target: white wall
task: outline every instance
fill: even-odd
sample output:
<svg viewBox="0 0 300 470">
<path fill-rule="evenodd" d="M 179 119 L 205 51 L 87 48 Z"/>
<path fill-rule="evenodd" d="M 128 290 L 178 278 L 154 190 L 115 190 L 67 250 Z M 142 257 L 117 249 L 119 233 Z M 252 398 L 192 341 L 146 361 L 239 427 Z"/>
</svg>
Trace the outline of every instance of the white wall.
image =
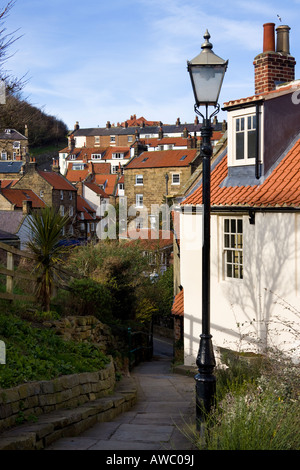
<svg viewBox="0 0 300 470">
<path fill-rule="evenodd" d="M 278 348 L 294 357 L 299 357 L 300 333 L 300 307 L 299 303 L 300 287 L 300 215 L 289 213 L 256 213 L 254 225 L 250 225 L 248 215 L 243 215 L 244 245 L 244 279 L 225 279 L 223 272 L 223 216 L 211 215 L 211 330 L 214 346 L 246 351 L 261 352 L 266 346 Z M 180 258 L 181 262 L 181 282 L 184 288 L 184 326 L 185 364 L 190 365 L 195 363 L 199 345 L 199 337 L 201 333 L 201 281 L 202 215 L 182 214 L 181 219 Z M 187 236 L 191 237 L 194 232 L 194 241 L 188 241 Z M 198 219 L 197 224 L 191 219 Z"/>
<path fill-rule="evenodd" d="M 22 250 L 26 250 L 27 248 L 27 244 L 30 238 L 30 233 L 31 233 L 30 229 L 28 225 L 28 219 L 32 219 L 30 215 L 27 215 L 23 222 L 20 226 L 18 231 L 16 234 L 20 239 L 20 249 Z"/>
</svg>

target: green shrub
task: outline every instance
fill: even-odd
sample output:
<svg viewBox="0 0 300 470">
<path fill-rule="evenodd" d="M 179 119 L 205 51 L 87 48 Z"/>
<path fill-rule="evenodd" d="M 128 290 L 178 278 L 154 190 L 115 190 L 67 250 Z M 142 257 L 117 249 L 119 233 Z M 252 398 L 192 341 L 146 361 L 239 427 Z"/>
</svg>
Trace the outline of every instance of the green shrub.
<svg viewBox="0 0 300 470">
<path fill-rule="evenodd" d="M 62 375 L 91 371 L 96 371 L 104 367 L 110 361 L 96 346 L 89 343 L 78 343 L 71 341 L 65 341 L 50 330 L 33 327 L 27 322 L 10 314 L 0 314 L 0 339 L 6 344 L 6 364 L 0 365 L 0 387 L 4 388 L 8 388 L 25 382 L 39 380 L 49 380 Z"/>
<path fill-rule="evenodd" d="M 72 303 L 77 303 L 77 314 L 84 315 L 93 315 L 102 320 L 108 318 L 112 315 L 112 300 L 110 292 L 108 288 L 102 284 L 91 279 L 86 278 L 82 279 L 77 279 L 72 282 L 70 286 L 71 291 Z"/>
</svg>

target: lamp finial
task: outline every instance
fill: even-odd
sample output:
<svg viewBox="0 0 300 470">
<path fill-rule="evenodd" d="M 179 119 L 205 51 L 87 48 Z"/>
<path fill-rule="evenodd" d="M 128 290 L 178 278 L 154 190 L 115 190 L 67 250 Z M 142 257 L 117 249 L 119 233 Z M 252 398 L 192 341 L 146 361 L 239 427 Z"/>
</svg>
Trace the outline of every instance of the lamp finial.
<svg viewBox="0 0 300 470">
<path fill-rule="evenodd" d="M 210 37 L 211 37 L 207 29 L 206 30 L 206 31 L 203 37 L 204 37 L 205 41 L 202 45 L 201 48 L 204 50 L 210 49 L 211 50 L 213 46 L 209 41 Z"/>
</svg>

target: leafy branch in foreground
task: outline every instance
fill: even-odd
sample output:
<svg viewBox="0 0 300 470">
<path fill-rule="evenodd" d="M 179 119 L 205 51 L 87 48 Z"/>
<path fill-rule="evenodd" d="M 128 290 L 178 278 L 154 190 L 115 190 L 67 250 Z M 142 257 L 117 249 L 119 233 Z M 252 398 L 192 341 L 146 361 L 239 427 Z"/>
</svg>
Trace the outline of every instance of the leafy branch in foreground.
<svg viewBox="0 0 300 470">
<path fill-rule="evenodd" d="M 28 249 L 34 256 L 34 271 L 38 276 L 37 289 L 36 294 L 46 312 L 50 310 L 50 301 L 55 277 L 57 274 L 57 269 L 64 261 L 64 255 L 67 251 L 67 248 L 61 244 L 62 236 L 62 230 L 68 222 L 70 218 L 66 215 L 62 216 L 52 207 L 45 207 L 39 211 L 32 213 L 28 221 L 28 225 L 31 232 L 29 241 L 27 245 Z"/>
</svg>

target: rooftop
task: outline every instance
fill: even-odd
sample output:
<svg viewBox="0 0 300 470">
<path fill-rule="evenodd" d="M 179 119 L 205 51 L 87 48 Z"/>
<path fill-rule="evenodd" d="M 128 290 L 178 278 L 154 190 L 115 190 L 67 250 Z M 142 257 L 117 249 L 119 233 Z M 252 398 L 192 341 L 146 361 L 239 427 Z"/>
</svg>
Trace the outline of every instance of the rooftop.
<svg viewBox="0 0 300 470">
<path fill-rule="evenodd" d="M 170 167 L 185 167 L 190 165 L 196 157 L 198 153 L 197 149 L 176 149 L 174 150 L 169 150 L 150 152 L 144 152 L 138 156 L 134 157 L 125 167 L 125 169 L 159 168 Z"/>
<path fill-rule="evenodd" d="M 211 181 L 211 205 L 215 207 L 227 206 L 236 207 L 282 208 L 300 208 L 300 137 L 299 135 L 291 149 L 278 160 L 268 175 L 256 185 L 242 186 L 221 186 L 228 174 L 227 159 L 227 152 L 221 154 L 212 166 Z M 200 184 L 195 191 L 186 198 L 182 203 L 184 205 L 195 205 L 202 204 L 202 184 Z"/>
</svg>

